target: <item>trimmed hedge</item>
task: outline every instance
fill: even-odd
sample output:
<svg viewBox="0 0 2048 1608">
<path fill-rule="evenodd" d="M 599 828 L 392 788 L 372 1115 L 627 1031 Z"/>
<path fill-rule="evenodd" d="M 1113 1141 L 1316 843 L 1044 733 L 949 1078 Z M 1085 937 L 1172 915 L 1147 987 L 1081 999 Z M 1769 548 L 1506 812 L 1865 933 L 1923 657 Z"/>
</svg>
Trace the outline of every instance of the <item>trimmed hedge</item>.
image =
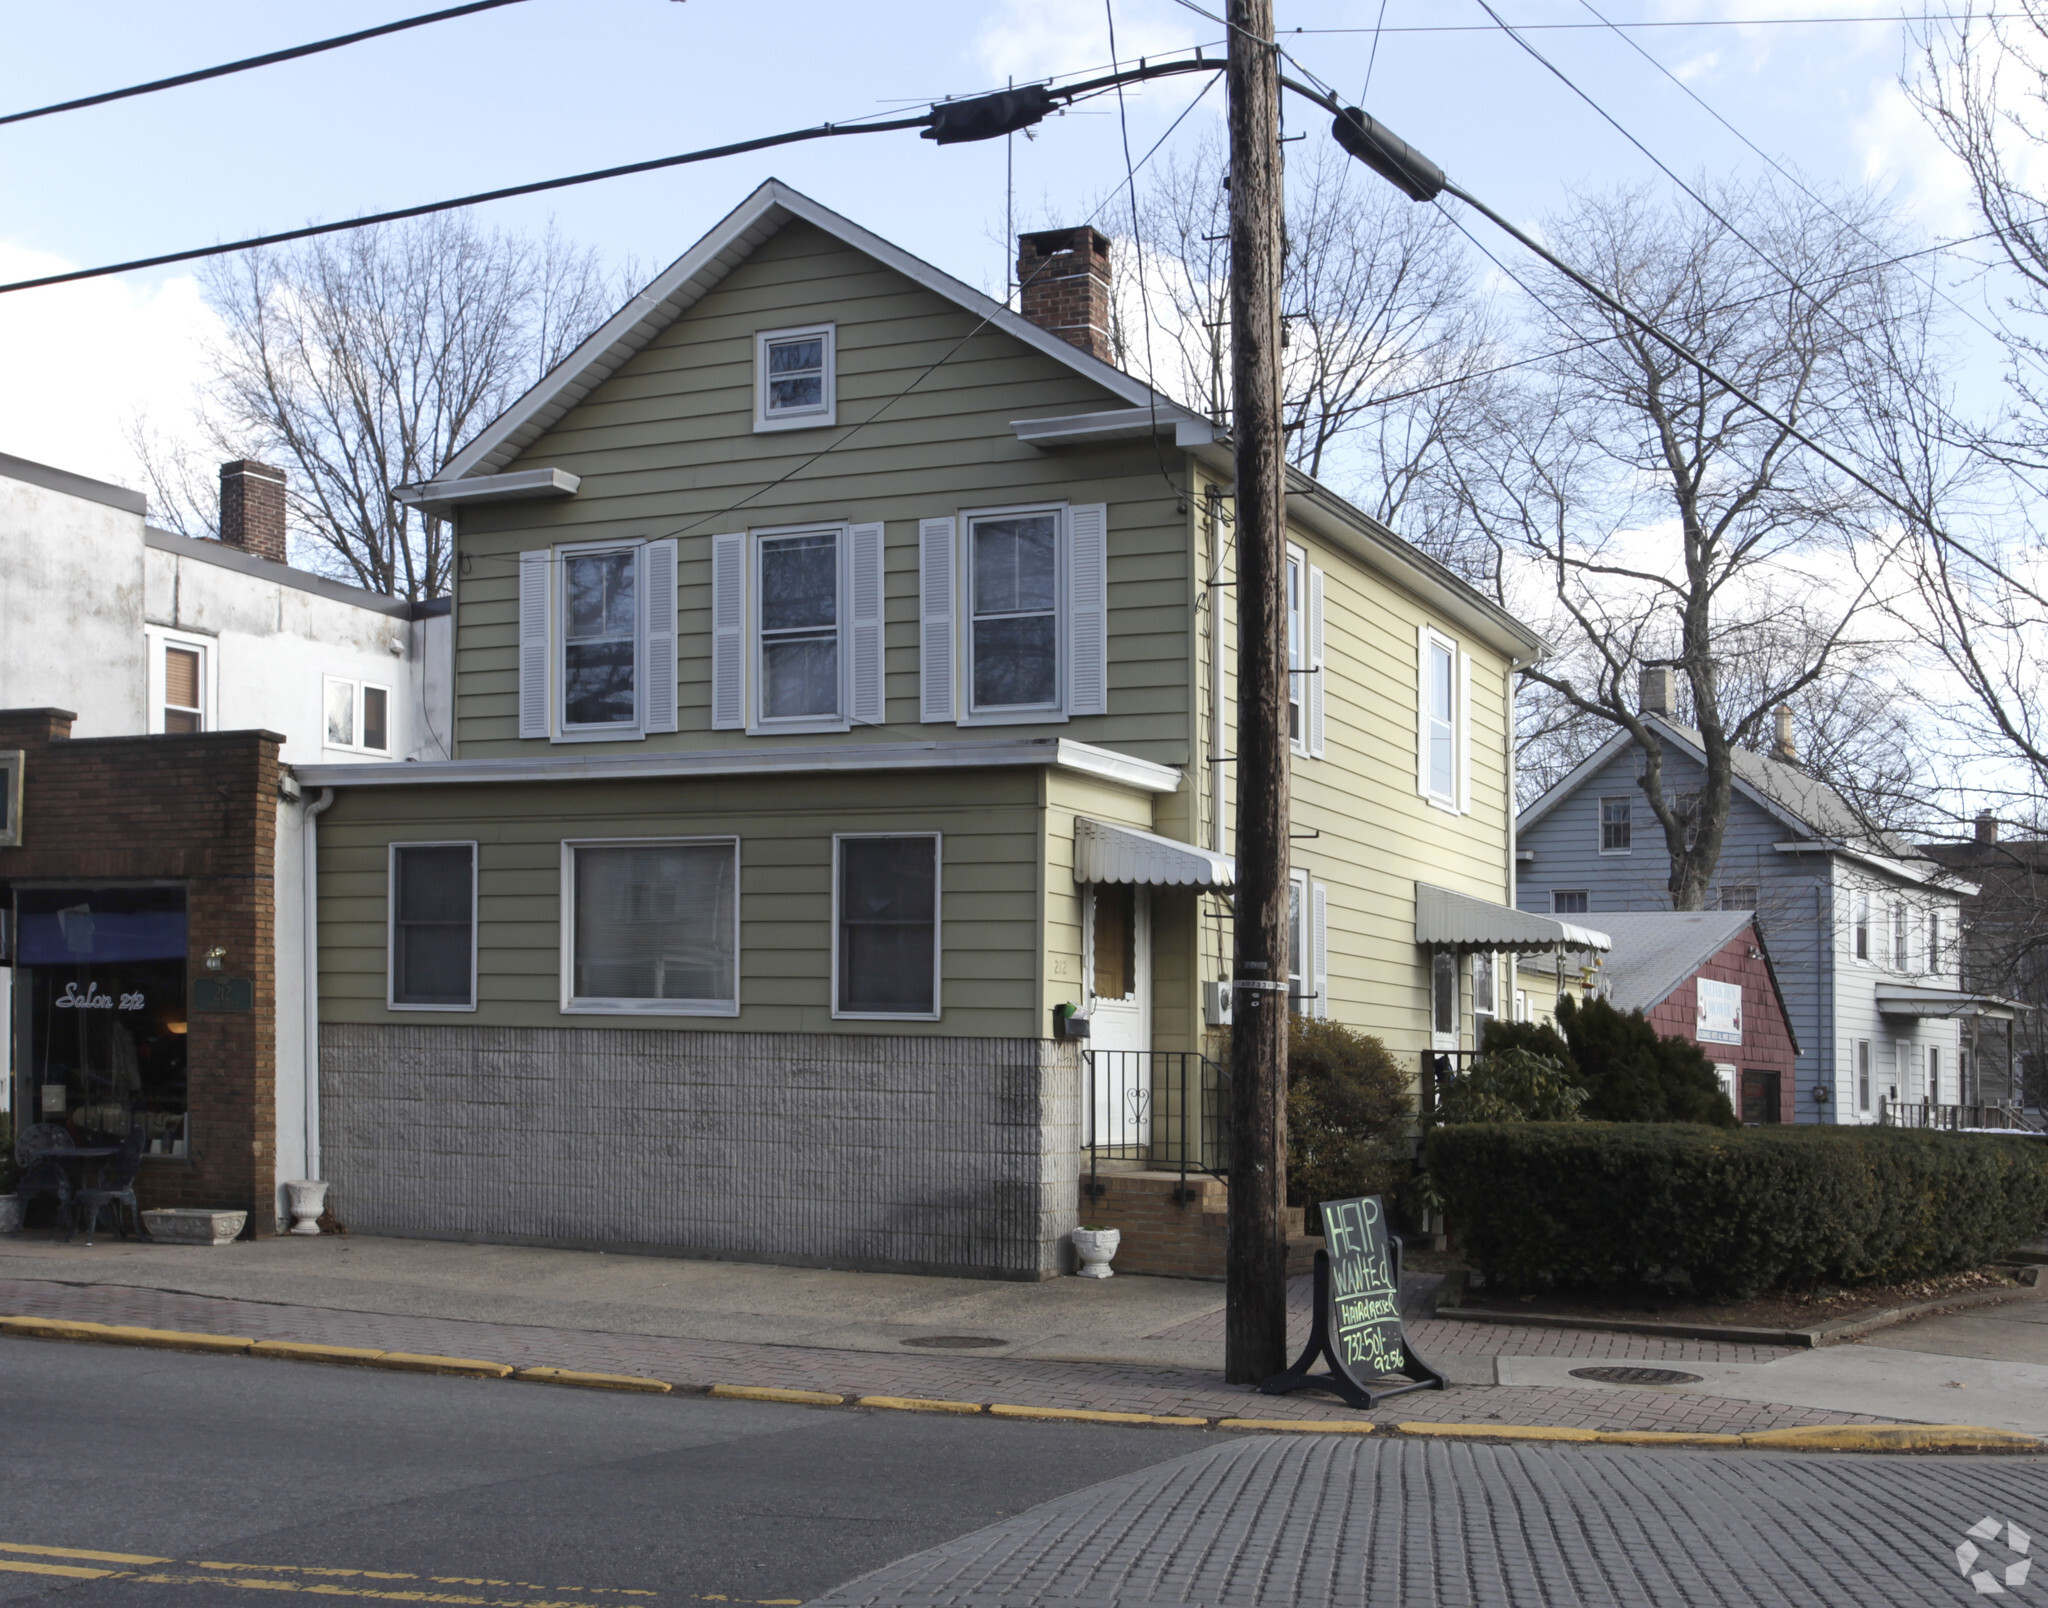
<svg viewBox="0 0 2048 1608">
<path fill-rule="evenodd" d="M 1425 1161 L 1452 1228 L 1485 1278 L 1518 1287 L 1631 1282 L 1682 1268 L 1702 1296 L 1740 1298 L 1768 1289 L 1916 1277 L 1984 1264 L 2039 1234 L 2048 1220 L 2048 1141 L 1880 1128 L 1787 1127 L 1728 1130 L 1700 1125 L 1574 1122 L 1455 1125 L 1435 1128 L 1425 1137 Z"/>
</svg>

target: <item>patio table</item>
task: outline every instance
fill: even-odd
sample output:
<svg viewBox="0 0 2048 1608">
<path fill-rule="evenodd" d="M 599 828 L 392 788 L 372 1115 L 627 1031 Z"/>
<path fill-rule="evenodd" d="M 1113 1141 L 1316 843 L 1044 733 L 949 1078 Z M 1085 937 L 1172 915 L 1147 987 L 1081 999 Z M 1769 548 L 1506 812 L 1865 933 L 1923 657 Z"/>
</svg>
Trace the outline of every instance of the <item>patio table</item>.
<svg viewBox="0 0 2048 1608">
<path fill-rule="evenodd" d="M 81 1190 L 95 1184 L 106 1162 L 119 1153 L 119 1146 L 58 1147 L 39 1152 L 39 1158 L 48 1158 L 62 1166 L 67 1174 L 70 1198 L 75 1199 Z M 65 1243 L 70 1243 L 76 1232 L 76 1209 L 66 1213 Z M 86 1177 L 90 1168 L 91 1178 Z"/>
</svg>

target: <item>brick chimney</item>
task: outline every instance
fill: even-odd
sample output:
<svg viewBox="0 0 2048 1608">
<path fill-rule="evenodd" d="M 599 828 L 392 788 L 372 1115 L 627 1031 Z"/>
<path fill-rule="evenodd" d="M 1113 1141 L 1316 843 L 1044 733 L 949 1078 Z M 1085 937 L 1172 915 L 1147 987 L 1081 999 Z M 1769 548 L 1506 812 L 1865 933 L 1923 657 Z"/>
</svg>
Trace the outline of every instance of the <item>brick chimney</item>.
<svg viewBox="0 0 2048 1608">
<path fill-rule="evenodd" d="M 1781 704 L 1774 711 L 1775 723 L 1774 742 L 1768 757 L 1780 763 L 1796 766 L 1799 761 L 1793 729 L 1792 712 L 1789 706 Z"/>
<path fill-rule="evenodd" d="M 1091 227 L 1083 226 L 1020 235 L 1017 265 L 1021 311 L 1023 317 L 1105 362 L 1113 361 L 1109 335 L 1111 280 L 1108 238 Z"/>
<path fill-rule="evenodd" d="M 1994 846 L 1998 842 L 2000 821 L 1988 810 L 1980 812 L 1974 819 L 1975 841 L 1979 846 Z"/>
<path fill-rule="evenodd" d="M 286 476 L 281 470 L 249 460 L 237 460 L 220 466 L 220 539 L 227 544 L 281 564 L 286 562 Z"/>
<path fill-rule="evenodd" d="M 1669 718 L 1673 716 L 1673 693 L 1671 668 L 1664 666 L 1652 666 L 1641 669 L 1639 679 L 1639 712 L 1645 715 L 1657 715 Z"/>
</svg>

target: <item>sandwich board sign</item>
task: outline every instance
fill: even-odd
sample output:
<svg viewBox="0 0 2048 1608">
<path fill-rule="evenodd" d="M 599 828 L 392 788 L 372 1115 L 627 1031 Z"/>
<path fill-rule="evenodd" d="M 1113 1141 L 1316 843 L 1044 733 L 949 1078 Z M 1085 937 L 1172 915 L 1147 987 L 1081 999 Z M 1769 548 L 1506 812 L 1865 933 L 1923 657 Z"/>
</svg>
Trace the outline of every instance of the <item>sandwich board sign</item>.
<svg viewBox="0 0 2048 1608">
<path fill-rule="evenodd" d="M 1445 1378 L 1416 1355 L 1406 1335 L 1399 1307 L 1400 1245 L 1387 1231 L 1383 1201 L 1377 1196 L 1321 1203 L 1326 1249 L 1315 1254 L 1313 1327 L 1307 1346 L 1291 1368 L 1260 1383 L 1261 1393 L 1281 1394 L 1304 1388 L 1327 1389 L 1352 1406 L 1370 1410 L 1382 1399 L 1415 1390 L 1445 1388 Z M 1309 1371 L 1319 1359 L 1329 1363 L 1326 1374 Z"/>
</svg>

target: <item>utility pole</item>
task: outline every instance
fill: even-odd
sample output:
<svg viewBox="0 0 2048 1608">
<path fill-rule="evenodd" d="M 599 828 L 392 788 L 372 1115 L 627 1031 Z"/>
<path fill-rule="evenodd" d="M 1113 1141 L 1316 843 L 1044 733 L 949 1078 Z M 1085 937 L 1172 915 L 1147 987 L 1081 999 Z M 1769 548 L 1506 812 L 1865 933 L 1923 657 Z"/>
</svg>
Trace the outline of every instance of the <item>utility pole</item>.
<svg viewBox="0 0 2048 1608">
<path fill-rule="evenodd" d="M 1280 378 L 1282 212 L 1278 69 L 1271 0 L 1229 0 L 1228 95 L 1233 419 L 1238 572 L 1237 878 L 1234 893 L 1234 1021 L 1230 1068 L 1230 1175 L 1226 1269 L 1226 1379 L 1255 1384 L 1286 1367 L 1285 1179 L 1289 945 L 1289 703 L 1285 569 L 1285 470 Z"/>
</svg>

